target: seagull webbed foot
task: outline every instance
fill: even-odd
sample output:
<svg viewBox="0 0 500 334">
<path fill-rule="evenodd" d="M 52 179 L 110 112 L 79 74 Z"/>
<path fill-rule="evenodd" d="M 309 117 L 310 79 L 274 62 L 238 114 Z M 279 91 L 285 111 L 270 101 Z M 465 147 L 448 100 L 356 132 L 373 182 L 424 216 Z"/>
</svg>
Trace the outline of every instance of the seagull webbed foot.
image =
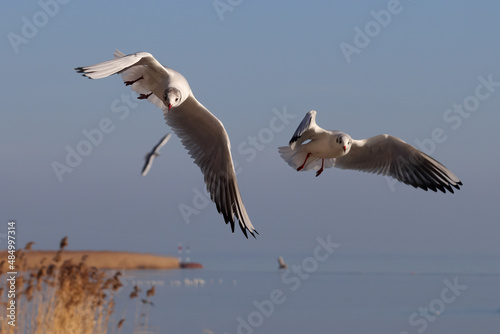
<svg viewBox="0 0 500 334">
<path fill-rule="evenodd" d="M 324 159 L 322 159 L 322 163 L 321 167 L 316 173 L 316 177 L 317 177 L 323 172 L 324 168 L 323 169 L 324 165 Z"/>
<path fill-rule="evenodd" d="M 144 79 L 144 77 L 142 76 L 137 79 L 130 81 L 124 81 L 124 84 L 127 86 L 131 85 L 138 81 L 142 79 Z"/>
<path fill-rule="evenodd" d="M 308 153 L 303 164 L 297 168 L 297 171 L 299 171 L 303 169 L 308 159 L 311 154 L 312 153 Z"/>
<path fill-rule="evenodd" d="M 152 93 L 152 92 L 148 94 L 141 94 L 136 98 L 141 100 L 143 99 L 146 99 L 153 94 Z"/>
</svg>

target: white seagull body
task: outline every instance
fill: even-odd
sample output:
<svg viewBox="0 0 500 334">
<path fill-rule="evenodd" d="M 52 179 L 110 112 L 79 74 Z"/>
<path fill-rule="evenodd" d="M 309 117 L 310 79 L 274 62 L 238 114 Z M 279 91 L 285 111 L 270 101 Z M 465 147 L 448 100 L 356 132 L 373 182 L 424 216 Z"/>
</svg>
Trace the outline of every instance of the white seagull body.
<svg viewBox="0 0 500 334">
<path fill-rule="evenodd" d="M 222 214 L 226 223 L 231 223 L 231 228 L 234 234 L 235 221 L 238 220 L 241 229 L 247 238 L 247 231 L 255 237 L 254 233 L 258 234 L 252 224 L 244 206 L 238 186 L 230 149 L 230 141 L 222 123 L 206 108 L 196 100 L 186 79 L 179 72 L 161 65 L 150 53 L 142 52 L 126 55 L 116 50 L 115 59 L 94 65 L 75 68 L 76 71 L 91 79 L 97 79 L 106 77 L 120 72 L 126 85 L 130 85 L 133 90 L 140 94 L 138 99 L 146 99 L 163 110 L 164 116 L 167 123 L 173 130 L 203 173 L 206 186 L 212 200 L 216 205 L 218 212 Z"/>
<path fill-rule="evenodd" d="M 316 124 L 316 111 L 312 110 L 306 114 L 290 141 L 289 146 L 279 147 L 280 156 L 292 167 L 298 171 L 317 170 L 316 176 L 320 175 L 324 168 L 336 167 L 343 169 L 349 169 L 390 176 L 406 184 L 426 190 L 454 192 L 452 187 L 459 189 L 462 183 L 450 170 L 436 160 L 396 137 L 385 134 L 362 140 L 354 140 L 345 132 L 327 130 L 323 129 Z"/>
<path fill-rule="evenodd" d="M 150 169 L 152 165 L 153 161 L 156 157 L 160 156 L 159 150 L 167 143 L 171 136 L 171 133 L 168 133 L 168 134 L 162 137 L 162 138 L 152 150 L 152 151 L 147 153 L 145 157 L 145 161 L 141 174 L 142 176 L 146 176 Z"/>
</svg>

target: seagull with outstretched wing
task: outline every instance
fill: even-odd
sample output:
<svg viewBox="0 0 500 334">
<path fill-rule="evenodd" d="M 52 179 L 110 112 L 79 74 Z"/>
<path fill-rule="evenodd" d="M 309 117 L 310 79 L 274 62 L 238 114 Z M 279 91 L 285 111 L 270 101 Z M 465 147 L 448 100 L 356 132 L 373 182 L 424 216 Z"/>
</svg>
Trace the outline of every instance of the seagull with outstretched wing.
<svg viewBox="0 0 500 334">
<path fill-rule="evenodd" d="M 316 176 L 320 175 L 325 168 L 335 167 L 343 169 L 348 169 L 384 175 L 392 177 L 403 183 L 426 190 L 446 192 L 454 192 L 453 188 L 460 189 L 462 182 L 446 167 L 431 157 L 396 137 L 385 134 L 361 140 L 354 140 L 347 133 L 323 129 L 316 124 L 316 111 L 313 110 L 307 113 L 290 140 L 289 146 L 279 147 L 279 152 L 282 158 L 292 167 L 298 171 L 317 170 Z"/>
<path fill-rule="evenodd" d="M 153 161 L 156 157 L 160 156 L 159 150 L 167 143 L 171 136 L 171 133 L 169 133 L 162 137 L 162 138 L 152 150 L 152 151 L 147 153 L 145 157 L 145 161 L 141 174 L 142 176 L 146 176 L 148 173 L 152 165 Z"/>
<path fill-rule="evenodd" d="M 195 98 L 187 81 L 182 74 L 170 68 L 162 66 L 150 53 L 141 52 L 125 55 L 116 49 L 113 60 L 108 61 L 89 66 L 74 68 L 77 72 L 91 79 L 99 79 L 118 73 L 122 75 L 125 85 L 129 86 L 139 94 L 138 99 L 146 99 L 163 110 L 164 116 L 167 123 L 173 130 L 203 173 L 206 186 L 212 200 L 215 204 L 218 212 L 222 214 L 226 223 L 230 223 L 233 232 L 237 220 L 241 229 L 246 237 L 248 231 L 253 237 L 257 232 L 251 222 L 244 205 L 239 190 L 231 154 L 229 138 L 222 123 L 206 108 Z"/>
</svg>

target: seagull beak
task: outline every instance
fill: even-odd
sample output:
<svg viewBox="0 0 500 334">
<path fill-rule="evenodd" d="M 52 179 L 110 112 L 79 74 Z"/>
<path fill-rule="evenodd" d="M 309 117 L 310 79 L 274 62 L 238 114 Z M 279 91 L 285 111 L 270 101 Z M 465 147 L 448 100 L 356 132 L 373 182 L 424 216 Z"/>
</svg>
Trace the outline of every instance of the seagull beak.
<svg viewBox="0 0 500 334">
<path fill-rule="evenodd" d="M 347 147 L 345 146 L 343 146 L 344 154 L 346 151 Z"/>
<path fill-rule="evenodd" d="M 168 110 L 169 112 L 172 107 L 172 104 L 169 103 L 168 106 Z"/>
</svg>

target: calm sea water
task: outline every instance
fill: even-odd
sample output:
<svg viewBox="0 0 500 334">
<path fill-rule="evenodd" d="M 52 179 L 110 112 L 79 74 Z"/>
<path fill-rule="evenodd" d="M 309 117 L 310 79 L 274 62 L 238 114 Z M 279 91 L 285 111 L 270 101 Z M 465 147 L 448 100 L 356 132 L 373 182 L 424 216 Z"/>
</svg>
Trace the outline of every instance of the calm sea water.
<svg viewBox="0 0 500 334">
<path fill-rule="evenodd" d="M 142 324 L 143 333 L 373 333 L 500 333 L 500 260 L 496 258 L 474 257 L 470 258 L 393 256 L 327 256 L 325 252 L 314 256 L 283 256 L 289 266 L 289 270 L 278 270 L 277 257 L 255 258 L 203 258 L 204 269 L 161 271 L 129 271 L 124 273 L 123 280 L 127 286 L 117 294 L 118 303 L 115 314 L 115 322 L 125 316 L 123 332 L 132 333 L 134 328 Z M 141 286 L 143 295 L 154 284 L 157 293 L 152 299 L 154 306 L 141 303 L 138 299 L 130 300 L 128 296 L 134 284 Z"/>
</svg>

